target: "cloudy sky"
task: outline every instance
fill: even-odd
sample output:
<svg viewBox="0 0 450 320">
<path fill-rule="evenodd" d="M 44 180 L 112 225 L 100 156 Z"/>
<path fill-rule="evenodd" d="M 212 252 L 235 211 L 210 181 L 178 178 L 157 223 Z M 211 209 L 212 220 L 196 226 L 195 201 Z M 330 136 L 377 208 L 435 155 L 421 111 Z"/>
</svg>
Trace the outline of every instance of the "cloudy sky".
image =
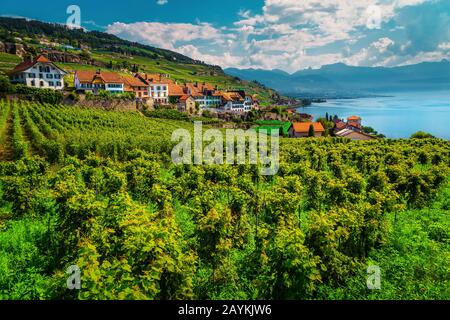
<svg viewBox="0 0 450 320">
<path fill-rule="evenodd" d="M 361 66 L 394 66 L 429 61 L 439 61 L 446 58 L 450 60 L 450 0 L 207 0 L 152 0 L 106 1 L 100 0 L 48 1 L 36 8 L 31 0 L 0 0 L 0 14 L 25 17 L 47 21 L 64 23 L 67 17 L 66 8 L 71 4 L 77 4 L 81 9 L 82 27 L 108 32 L 126 39 L 176 51 L 194 58 L 225 67 L 280 69 L 291 73 L 301 69 L 339 62 Z"/>
</svg>

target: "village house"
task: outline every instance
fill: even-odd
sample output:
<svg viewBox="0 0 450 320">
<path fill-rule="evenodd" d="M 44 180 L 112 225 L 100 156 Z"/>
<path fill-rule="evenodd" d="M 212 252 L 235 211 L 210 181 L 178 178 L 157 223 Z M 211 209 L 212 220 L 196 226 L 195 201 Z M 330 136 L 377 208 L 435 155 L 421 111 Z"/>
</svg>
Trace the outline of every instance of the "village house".
<svg viewBox="0 0 450 320">
<path fill-rule="evenodd" d="M 223 92 L 222 95 L 224 102 L 224 109 L 228 111 L 235 112 L 247 112 L 250 110 L 246 110 L 245 101 L 245 92 L 241 91 L 226 91 L 228 92 Z"/>
<path fill-rule="evenodd" d="M 168 75 L 156 74 L 147 74 L 144 73 L 135 75 L 141 80 L 146 83 L 149 87 L 149 93 L 150 97 L 154 99 L 155 103 L 165 105 L 169 104 L 169 86 L 172 82 L 168 77 Z"/>
<path fill-rule="evenodd" d="M 202 109 L 207 108 L 212 108 L 221 106 L 222 102 L 222 97 L 221 93 L 217 91 L 217 87 L 210 84 L 203 83 L 199 83 L 188 83 L 185 85 L 187 94 L 192 96 Z"/>
<path fill-rule="evenodd" d="M 8 73 L 12 82 L 24 84 L 29 87 L 46 88 L 56 90 L 60 90 L 64 89 L 64 76 L 68 73 L 57 66 L 43 55 L 40 55 L 33 60 L 26 60 L 18 65 L 11 71 Z"/>
<path fill-rule="evenodd" d="M 119 74 L 111 72 L 107 72 L 99 70 L 95 71 L 79 71 L 81 70 L 75 72 L 74 81 L 75 89 L 79 92 L 91 92 L 97 95 L 99 91 L 106 91 L 112 94 L 124 93 L 124 80 Z"/>
<path fill-rule="evenodd" d="M 313 125 L 314 131 L 314 136 L 317 137 L 321 137 L 325 133 L 325 129 L 324 128 L 320 122 L 294 122 L 292 126 L 289 131 L 289 136 L 294 138 L 307 137 L 309 136 L 310 126 Z"/>
<path fill-rule="evenodd" d="M 338 121 L 336 122 L 335 123 L 335 130 L 336 132 L 344 129 L 347 127 L 347 123 L 346 123 L 343 121 Z"/>
<path fill-rule="evenodd" d="M 185 112 L 189 114 L 195 114 L 197 110 L 196 109 L 196 103 L 195 99 L 192 96 L 188 95 L 184 95 L 180 97 L 178 102 L 177 105 L 177 109 L 182 112 Z"/>
<path fill-rule="evenodd" d="M 137 98 L 144 99 L 148 99 L 149 97 L 149 86 L 141 80 L 138 78 L 131 76 L 122 76 L 122 77 L 124 81 L 124 91 L 127 92 L 133 92 Z"/>
<path fill-rule="evenodd" d="M 362 132 L 362 125 L 361 123 L 362 119 L 358 116 L 351 116 L 347 118 L 347 128 L 351 128 L 355 130 L 356 131 Z"/>
<path fill-rule="evenodd" d="M 372 140 L 376 139 L 376 138 L 370 135 L 347 128 L 334 133 L 338 137 L 343 137 L 348 138 L 354 140 Z"/>
</svg>

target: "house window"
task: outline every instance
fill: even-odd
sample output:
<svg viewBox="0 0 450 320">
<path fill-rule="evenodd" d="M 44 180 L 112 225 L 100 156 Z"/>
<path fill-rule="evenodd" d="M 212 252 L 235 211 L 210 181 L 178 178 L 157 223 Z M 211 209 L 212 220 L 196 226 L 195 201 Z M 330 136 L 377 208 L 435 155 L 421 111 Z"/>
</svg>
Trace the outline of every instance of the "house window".
<svg viewBox="0 0 450 320">
<path fill-rule="evenodd" d="M 29 76 L 31 78 L 35 78 L 36 76 L 36 74 L 34 73 L 30 73 Z"/>
<path fill-rule="evenodd" d="M 44 87 L 44 82 L 42 81 L 40 81 L 40 87 Z"/>
<path fill-rule="evenodd" d="M 40 73 L 39 75 L 39 79 L 43 79 L 43 74 Z"/>
<path fill-rule="evenodd" d="M 58 87 L 62 86 L 62 83 L 59 81 L 57 81 L 56 84 Z"/>
<path fill-rule="evenodd" d="M 54 77 L 56 79 L 61 79 L 61 75 L 57 74 L 55 74 Z"/>
<path fill-rule="evenodd" d="M 49 86 L 53 87 L 54 86 L 54 82 L 53 81 L 49 81 Z"/>
<path fill-rule="evenodd" d="M 30 84 L 30 85 L 34 87 L 35 85 L 35 80 L 32 80 Z"/>
<path fill-rule="evenodd" d="M 53 79 L 53 75 L 52 74 L 48 74 L 45 76 L 49 79 Z"/>
<path fill-rule="evenodd" d="M 39 66 L 39 72 L 43 72 L 43 67 L 41 66 Z"/>
<path fill-rule="evenodd" d="M 45 70 L 45 72 L 50 72 L 50 67 L 46 67 Z"/>
</svg>

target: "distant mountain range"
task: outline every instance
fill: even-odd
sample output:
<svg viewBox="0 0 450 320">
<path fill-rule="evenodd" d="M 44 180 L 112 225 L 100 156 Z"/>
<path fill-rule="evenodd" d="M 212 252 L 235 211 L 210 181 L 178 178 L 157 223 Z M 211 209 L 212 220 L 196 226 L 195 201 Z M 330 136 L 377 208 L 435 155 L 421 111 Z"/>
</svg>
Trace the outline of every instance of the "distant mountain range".
<svg viewBox="0 0 450 320">
<path fill-rule="evenodd" d="M 340 63 L 323 66 L 319 69 L 306 69 L 290 74 L 281 70 L 243 69 L 229 68 L 224 70 L 227 74 L 247 80 L 255 80 L 284 94 L 296 96 L 325 97 L 352 97 L 388 94 L 392 92 L 426 90 L 450 90 L 450 61 L 443 60 L 439 62 L 427 62 L 411 65 L 390 68 L 382 67 L 356 67 Z"/>
</svg>

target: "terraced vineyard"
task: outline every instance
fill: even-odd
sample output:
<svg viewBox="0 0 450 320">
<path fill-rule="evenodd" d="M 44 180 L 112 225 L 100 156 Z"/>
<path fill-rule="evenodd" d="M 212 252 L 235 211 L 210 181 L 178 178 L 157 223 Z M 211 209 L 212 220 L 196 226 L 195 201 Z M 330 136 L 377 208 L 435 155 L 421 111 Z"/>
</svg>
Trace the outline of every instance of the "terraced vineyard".
<svg viewBox="0 0 450 320">
<path fill-rule="evenodd" d="M 101 110 L 74 108 L 69 107 L 26 103 L 9 103 L 1 100 L 0 124 L 3 128 L 2 141 L 6 143 L 2 146 L 7 147 L 8 141 L 12 141 L 12 152 L 3 152 L 2 160 L 17 160 L 33 154 L 42 156 L 52 163 L 60 162 L 67 156 L 75 156 L 83 159 L 88 153 L 93 153 L 116 160 L 123 160 L 127 158 L 127 153 L 132 150 L 139 149 L 148 152 L 164 153 L 172 148 L 170 141 L 172 131 L 178 128 L 192 128 L 189 123 L 162 119 L 154 120 L 144 117 L 137 113 L 110 112 Z"/>
<path fill-rule="evenodd" d="M 449 182 L 450 142 L 436 139 L 386 140 L 355 142 L 344 139 L 281 139 L 280 170 L 276 176 L 261 176 L 256 165 L 173 165 L 169 156 L 172 145 L 170 139 L 173 129 L 193 127 L 187 122 L 150 119 L 137 114 L 20 102 L 10 103 L 2 101 L 0 105 L 1 150 L 0 181 L 0 299 L 377 299 L 448 299 L 450 295 L 450 186 Z M 382 290 L 368 290 L 366 286 L 367 266 L 378 265 L 382 273 Z M 81 271 L 81 290 L 68 290 L 66 269 L 76 265 Z"/>
</svg>

